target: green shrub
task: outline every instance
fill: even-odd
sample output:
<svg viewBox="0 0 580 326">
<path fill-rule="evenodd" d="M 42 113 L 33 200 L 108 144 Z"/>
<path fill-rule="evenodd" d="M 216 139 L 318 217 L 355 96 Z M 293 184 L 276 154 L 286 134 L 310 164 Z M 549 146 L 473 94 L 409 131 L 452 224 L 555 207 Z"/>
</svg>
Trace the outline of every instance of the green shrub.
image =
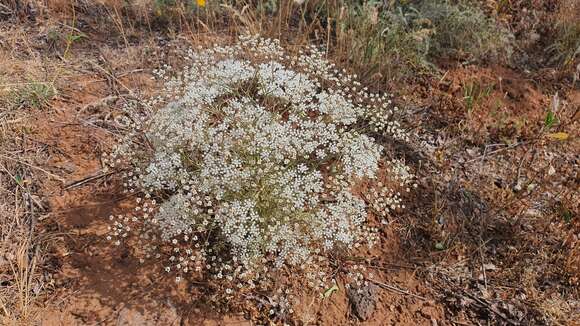
<svg viewBox="0 0 580 326">
<path fill-rule="evenodd" d="M 503 60 L 510 58 L 512 50 L 510 44 L 511 34 L 491 18 L 487 17 L 483 11 L 473 4 L 453 4 L 447 1 L 438 1 L 428 0 L 421 3 L 419 10 L 421 16 L 424 20 L 431 21 L 436 32 L 432 35 L 432 45 L 430 53 L 432 57 L 442 57 L 451 56 L 457 59 L 480 61 L 491 58 L 495 60 Z"/>
<path fill-rule="evenodd" d="M 14 91 L 13 92 L 10 101 L 12 105 L 17 107 L 22 106 L 36 108 L 42 108 L 48 105 L 49 100 L 56 96 L 56 89 L 52 83 L 36 82 L 31 82 Z"/>
<path fill-rule="evenodd" d="M 405 76 L 414 72 L 431 70 L 432 66 L 427 59 L 431 30 L 418 27 L 409 19 L 408 14 L 399 8 L 392 10 L 380 10 L 380 5 L 373 2 L 365 2 L 365 4 L 343 7 L 336 26 L 337 40 L 340 50 L 348 56 L 348 62 L 363 66 L 367 71 L 367 75 L 378 72 L 389 77 L 396 77 Z"/>
<path fill-rule="evenodd" d="M 400 1 L 389 6 L 377 1 L 371 1 L 344 3 L 338 8 L 326 8 L 326 13 L 331 21 L 336 17 L 336 39 L 339 56 L 343 56 L 350 64 L 359 65 L 370 75 L 377 72 L 388 77 L 401 77 L 423 72 L 434 71 L 433 61 L 440 58 L 449 58 L 470 61 L 497 60 L 508 60 L 511 54 L 510 33 L 473 4 L 461 4 L 440 0 Z"/>
</svg>

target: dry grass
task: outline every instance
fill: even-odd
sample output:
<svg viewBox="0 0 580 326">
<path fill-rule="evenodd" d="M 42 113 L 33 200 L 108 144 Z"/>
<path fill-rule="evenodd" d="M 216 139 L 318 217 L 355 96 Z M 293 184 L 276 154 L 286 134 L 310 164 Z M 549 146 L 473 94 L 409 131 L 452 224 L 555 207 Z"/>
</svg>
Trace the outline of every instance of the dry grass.
<svg viewBox="0 0 580 326">
<path fill-rule="evenodd" d="M 34 319 L 36 311 L 35 302 L 43 287 L 38 268 L 41 259 L 35 227 L 39 205 L 33 191 L 33 182 L 34 178 L 32 170 L 27 164 L 21 161 L 23 150 L 13 140 L 19 137 L 22 128 L 26 125 L 26 119 L 20 111 L 13 114 L 6 114 L 7 107 L 0 111 L 1 116 L 0 125 L 0 189 L 0 280 L 2 284 L 0 291 L 0 324 L 7 325 L 26 324 Z"/>
<path fill-rule="evenodd" d="M 50 109 L 50 100 L 57 94 L 52 69 L 35 48 L 34 41 L 30 39 L 26 29 L 17 25 L 9 26 L 3 25 L 1 30 L 3 41 L 0 50 L 0 117 L 0 283 L 0 325 L 29 325 L 35 320 L 43 303 L 39 298 L 43 295 L 46 280 L 43 270 L 45 254 L 37 225 L 37 220 L 44 210 L 41 195 L 37 193 L 41 180 L 49 173 L 42 163 L 45 159 L 41 144 L 34 142 L 30 136 L 34 129 L 33 117 L 37 111 Z"/>
<path fill-rule="evenodd" d="M 34 305 L 42 286 L 37 279 L 37 268 L 38 254 L 37 247 L 31 243 L 32 230 L 29 230 L 29 225 L 23 225 L 23 215 L 19 211 L 19 207 L 14 208 L 12 218 L 6 218 L 7 207 L 2 206 L 2 221 L 3 227 L 1 240 L 3 244 L 0 250 L 11 253 L 5 259 L 2 265 L 8 265 L 9 271 L 2 271 L 3 275 L 8 276 L 8 280 L 2 280 L 10 285 L 3 288 L 3 290 L 0 296 L 0 306 L 2 309 L 2 314 L 1 318 L 2 324 L 8 325 L 13 324 L 27 324 L 35 318 L 36 308 Z M 20 195 L 17 191 L 14 196 Z"/>
<path fill-rule="evenodd" d="M 37 16 L 45 15 L 58 18 L 72 29 L 80 17 L 91 20 L 96 26 L 105 26 L 118 37 L 116 41 L 127 47 L 134 39 L 143 37 L 143 31 L 151 35 L 161 31 L 173 37 L 178 34 L 194 36 L 210 33 L 233 36 L 245 33 L 257 34 L 282 40 L 285 44 L 296 45 L 315 44 L 326 48 L 334 61 L 353 71 L 370 83 L 415 78 L 422 74 L 432 74 L 437 70 L 432 61 L 451 56 L 472 61 L 498 61 L 500 56 L 509 57 L 508 33 L 476 5 L 455 5 L 442 0 L 428 0 L 396 2 L 328 0 L 296 1 L 256 1 L 246 0 L 208 1 L 202 8 L 192 1 L 174 0 L 142 0 L 130 2 L 116 0 L 86 1 L 75 2 L 60 0 L 26 0 Z M 80 34 L 71 31 L 65 38 Z"/>
<path fill-rule="evenodd" d="M 580 20 L 578 16 L 580 13 L 580 2 L 573 0 L 565 0 L 561 2 L 560 7 L 556 15 L 556 22 L 555 26 L 556 30 L 556 36 L 552 44 L 546 49 L 552 56 L 550 61 L 561 64 L 565 67 L 571 67 L 575 65 L 580 57 Z"/>
</svg>

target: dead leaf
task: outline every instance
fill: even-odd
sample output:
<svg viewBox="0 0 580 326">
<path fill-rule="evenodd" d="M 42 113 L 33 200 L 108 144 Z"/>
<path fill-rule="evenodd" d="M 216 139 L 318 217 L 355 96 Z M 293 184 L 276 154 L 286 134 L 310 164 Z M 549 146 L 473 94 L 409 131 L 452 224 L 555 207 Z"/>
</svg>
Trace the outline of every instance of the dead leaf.
<svg viewBox="0 0 580 326">
<path fill-rule="evenodd" d="M 568 139 L 569 136 L 568 133 L 564 132 L 559 132 L 555 133 L 551 133 L 547 135 L 548 137 L 553 139 L 558 140 L 564 141 L 564 140 Z"/>
</svg>

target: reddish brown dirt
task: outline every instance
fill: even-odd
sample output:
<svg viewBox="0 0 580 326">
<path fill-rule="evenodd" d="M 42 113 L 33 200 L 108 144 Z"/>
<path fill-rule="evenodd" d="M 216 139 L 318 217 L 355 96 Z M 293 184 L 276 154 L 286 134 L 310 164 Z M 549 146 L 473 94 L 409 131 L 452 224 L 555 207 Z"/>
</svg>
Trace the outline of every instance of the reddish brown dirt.
<svg viewBox="0 0 580 326">
<path fill-rule="evenodd" d="M 473 130 L 476 135 L 480 135 L 484 139 L 489 138 L 493 141 L 515 142 L 520 137 L 530 136 L 537 130 L 538 122 L 542 120 L 550 106 L 550 97 L 541 89 L 537 78 L 525 75 L 505 67 L 497 66 L 485 68 L 474 66 L 449 70 L 443 78 L 438 86 L 449 97 L 458 101 L 457 112 L 446 110 L 447 114 L 465 116 L 467 127 Z"/>
<path fill-rule="evenodd" d="M 132 200 L 122 194 L 113 176 L 92 181 L 70 189 L 65 189 L 67 184 L 100 173 L 101 169 L 100 155 L 111 145 L 111 135 L 107 129 L 88 122 L 106 116 L 108 107 L 87 107 L 107 96 L 106 83 L 90 76 L 80 76 L 51 108 L 37 115 L 35 137 L 53 148 L 47 166 L 55 173 L 63 176 L 64 182 L 49 179 L 44 182 L 42 192 L 48 196 L 50 215 L 42 222 L 45 229 L 57 230 L 58 240 L 54 247 L 58 270 L 55 280 L 56 287 L 54 299 L 40 317 L 42 325 L 79 325 L 92 324 L 117 325 L 251 325 L 243 316 L 234 312 L 220 313 L 206 301 L 204 285 L 180 283 L 176 284 L 171 276 L 166 275 L 153 263 L 140 264 L 124 246 L 116 247 L 105 240 L 108 215 L 121 214 L 131 209 Z M 380 282 L 394 285 L 426 298 L 422 299 L 385 290 L 379 290 L 377 309 L 372 317 L 363 324 L 371 325 L 431 325 L 432 321 L 444 319 L 443 308 L 434 302 L 428 289 L 419 282 L 412 269 L 394 267 L 406 264 L 406 258 L 393 226 L 386 229 L 380 246 L 368 254 L 375 265 L 384 266 L 372 271 Z M 319 298 L 319 294 L 305 296 L 303 302 L 296 308 L 298 323 L 307 324 L 341 325 L 357 323 L 356 317 L 352 315 L 344 287 L 340 284 L 341 289 L 325 300 Z M 144 75 L 122 81 L 128 85 L 141 87 L 148 76 Z"/>
<path fill-rule="evenodd" d="M 66 95 L 70 101 L 53 103 L 53 109 L 38 116 L 36 122 L 36 138 L 55 149 L 48 164 L 52 170 L 59 170 L 65 179 L 64 184 L 46 180 L 43 191 L 47 195 L 51 214 L 44 222 L 46 228 L 58 230 L 59 242 L 54 247 L 60 270 L 55 277 L 58 287 L 55 297 L 60 299 L 48 307 L 41 317 L 41 325 L 105 324 L 138 325 L 176 325 L 189 318 L 192 322 L 200 316 L 208 316 L 201 319 L 207 325 L 227 324 L 237 325 L 240 318 L 233 316 L 222 319 L 211 318 L 211 313 L 202 313 L 203 305 L 196 306 L 195 291 L 159 276 L 160 272 L 151 266 L 139 264 L 137 260 L 130 257 L 126 248 L 117 248 L 106 241 L 104 236 L 107 230 L 107 216 L 131 210 L 131 198 L 124 198 L 115 183 L 104 180 L 66 190 L 64 185 L 98 173 L 101 169 L 100 159 L 101 151 L 110 144 L 110 136 L 106 129 L 87 124 L 91 117 L 103 113 L 86 110 L 86 106 L 104 97 L 101 83 L 85 80 L 84 85 Z"/>
</svg>

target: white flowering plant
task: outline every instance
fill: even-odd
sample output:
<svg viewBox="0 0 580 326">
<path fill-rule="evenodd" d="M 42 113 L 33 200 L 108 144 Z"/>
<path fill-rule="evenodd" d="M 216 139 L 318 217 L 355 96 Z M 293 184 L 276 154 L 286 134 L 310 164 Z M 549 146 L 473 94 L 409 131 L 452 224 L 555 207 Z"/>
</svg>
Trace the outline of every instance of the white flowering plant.
<svg viewBox="0 0 580 326">
<path fill-rule="evenodd" d="M 156 73 L 166 82 L 160 97 L 138 103 L 143 110 L 130 109 L 131 130 L 105 159 L 110 168 L 123 170 L 126 191 L 135 194 L 137 203 L 133 213 L 120 216 L 111 216 L 109 239 L 119 245 L 132 237 L 138 239 L 133 246 L 142 259 L 160 259 L 165 270 L 180 279 L 185 276 L 215 280 L 214 284 L 227 296 L 240 292 L 279 287 L 281 279 L 304 276 L 312 287 L 323 286 L 330 280 L 328 258 L 345 254 L 362 244 L 372 245 L 377 239 L 377 230 L 369 220 L 372 215 L 379 221 L 391 210 L 401 206 L 400 193 L 384 184 L 384 179 L 395 180 L 404 188 L 413 181 L 409 169 L 402 162 L 388 158 L 373 136 L 406 139 L 406 135 L 395 118 L 397 108 L 392 105 L 388 96 L 371 93 L 352 77 L 327 61 L 323 52 L 313 47 L 290 55 L 276 41 L 248 35 L 232 45 L 190 51 L 186 68 L 177 73 L 166 67 Z"/>
</svg>

